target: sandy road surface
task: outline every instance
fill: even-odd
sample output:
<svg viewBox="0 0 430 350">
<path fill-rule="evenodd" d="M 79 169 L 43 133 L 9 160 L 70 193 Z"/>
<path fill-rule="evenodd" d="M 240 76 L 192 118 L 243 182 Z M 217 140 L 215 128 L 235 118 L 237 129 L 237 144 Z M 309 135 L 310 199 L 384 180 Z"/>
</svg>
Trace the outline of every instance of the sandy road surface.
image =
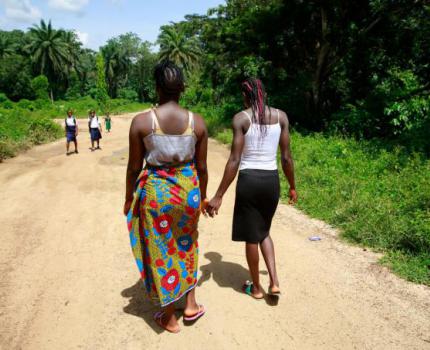
<svg viewBox="0 0 430 350">
<path fill-rule="evenodd" d="M 79 137 L 81 154 L 68 157 L 64 155 L 63 141 L 37 147 L 0 165 L 0 349 L 8 349 L 247 349 L 430 349 L 430 289 L 400 280 L 376 264 L 377 256 L 359 248 L 347 246 L 336 239 L 335 232 L 320 222 L 310 219 L 291 207 L 281 205 L 275 217 L 272 233 L 277 251 L 278 267 L 284 293 L 277 304 L 273 301 L 256 301 L 239 292 L 241 283 L 247 276 L 242 244 L 230 242 L 230 229 L 234 191 L 230 188 L 220 215 L 214 220 L 203 219 L 200 226 L 201 276 L 198 297 L 208 310 L 207 315 L 191 327 L 183 326 L 180 335 L 162 334 L 152 320 L 153 307 L 144 300 L 130 248 L 124 219 L 121 214 L 127 151 L 127 133 L 131 115 L 113 119 L 113 133 L 104 135 L 101 151 L 90 153 L 88 135 L 85 131 Z M 211 141 L 209 157 L 210 183 L 209 192 L 213 193 L 219 181 L 228 152 L 224 146 Z M 316 234 L 323 236 L 322 242 L 308 242 L 307 237 Z M 268 276 L 262 267 L 264 287 L 268 285 Z"/>
</svg>

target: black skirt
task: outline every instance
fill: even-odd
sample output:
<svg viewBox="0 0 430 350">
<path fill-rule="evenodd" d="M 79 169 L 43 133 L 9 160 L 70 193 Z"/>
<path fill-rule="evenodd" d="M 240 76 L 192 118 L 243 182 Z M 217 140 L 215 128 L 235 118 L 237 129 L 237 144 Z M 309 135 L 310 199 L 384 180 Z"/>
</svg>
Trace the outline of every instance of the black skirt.
<svg viewBox="0 0 430 350">
<path fill-rule="evenodd" d="M 280 192 L 279 176 L 277 170 L 244 169 L 246 170 L 240 170 L 236 188 L 236 195 L 233 220 L 232 241 L 244 241 L 250 243 L 261 243 L 269 234 L 273 217 L 278 204 Z"/>
</svg>

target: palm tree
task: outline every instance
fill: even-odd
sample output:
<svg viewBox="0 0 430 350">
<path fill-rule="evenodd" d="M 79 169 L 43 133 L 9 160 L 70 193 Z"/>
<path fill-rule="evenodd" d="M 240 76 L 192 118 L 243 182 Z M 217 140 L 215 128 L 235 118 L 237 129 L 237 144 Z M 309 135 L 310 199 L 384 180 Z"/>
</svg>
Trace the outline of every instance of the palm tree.
<svg viewBox="0 0 430 350">
<path fill-rule="evenodd" d="M 131 64 L 131 60 L 126 51 L 115 39 L 111 39 L 102 49 L 102 53 L 105 61 L 105 65 L 106 73 L 105 71 L 106 78 L 108 85 L 109 95 L 114 98 L 116 94 L 121 82 L 127 80 L 127 75 L 128 69 Z"/>
<path fill-rule="evenodd" d="M 50 20 L 47 25 L 44 20 L 41 20 L 40 25 L 35 25 L 31 28 L 29 30 L 31 40 L 27 48 L 31 56 L 32 61 L 39 73 L 47 76 L 51 84 L 51 98 L 53 100 L 52 83 L 62 78 L 68 70 L 71 64 L 69 48 L 64 36 L 64 31 L 53 29 Z"/>
<path fill-rule="evenodd" d="M 160 46 L 160 60 L 170 60 L 185 70 L 185 72 L 189 73 L 191 69 L 197 64 L 201 51 L 196 38 L 187 38 L 183 32 L 175 29 L 174 27 L 168 26 L 162 28 L 162 31 L 158 39 L 158 42 Z"/>
<path fill-rule="evenodd" d="M 11 43 L 9 39 L 3 36 L 0 36 L 0 59 L 2 59 L 10 56 L 15 53 L 15 48 L 13 44 Z"/>
</svg>

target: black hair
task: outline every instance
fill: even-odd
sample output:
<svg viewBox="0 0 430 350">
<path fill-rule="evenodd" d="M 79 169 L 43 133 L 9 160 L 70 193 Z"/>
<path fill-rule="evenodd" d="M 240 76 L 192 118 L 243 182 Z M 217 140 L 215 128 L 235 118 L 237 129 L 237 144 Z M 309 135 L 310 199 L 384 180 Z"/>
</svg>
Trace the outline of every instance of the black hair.
<svg viewBox="0 0 430 350">
<path fill-rule="evenodd" d="M 164 94 L 169 95 L 176 95 L 181 93 L 184 89 L 184 77 L 181 69 L 176 65 L 172 62 L 168 60 L 164 60 L 157 64 L 154 70 L 154 77 L 157 87 L 161 89 Z"/>
<path fill-rule="evenodd" d="M 252 122 L 258 124 L 260 128 L 261 136 L 265 136 L 267 132 L 267 126 L 265 122 L 265 118 L 266 108 L 268 105 L 267 101 L 267 97 L 264 86 L 261 80 L 257 78 L 249 78 L 242 82 L 242 91 L 245 95 L 251 104 L 252 112 Z M 268 113 L 271 113 L 270 108 Z"/>
</svg>

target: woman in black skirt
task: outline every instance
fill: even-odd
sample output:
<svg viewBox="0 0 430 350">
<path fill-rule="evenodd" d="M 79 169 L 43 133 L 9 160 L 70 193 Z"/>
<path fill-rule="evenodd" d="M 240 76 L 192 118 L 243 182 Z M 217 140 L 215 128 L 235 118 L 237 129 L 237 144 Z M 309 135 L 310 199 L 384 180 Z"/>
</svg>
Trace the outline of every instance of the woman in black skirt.
<svg viewBox="0 0 430 350">
<path fill-rule="evenodd" d="M 242 83 L 242 93 L 246 109 L 233 117 L 233 142 L 230 156 L 225 168 L 224 175 L 215 196 L 209 203 L 208 212 L 211 216 L 217 214 L 222 202 L 223 196 L 239 171 L 234 211 L 232 241 L 246 241 L 246 255 L 252 282 L 247 281 L 243 286 L 244 292 L 257 299 L 261 299 L 264 295 L 259 280 L 259 246 L 264 258 L 270 277 L 270 282 L 268 294 L 280 294 L 279 282 L 276 271 L 274 247 L 270 234 L 270 230 L 272 219 L 278 205 L 280 190 L 277 162 L 277 151 L 279 145 L 281 152 L 281 159 L 282 169 L 290 185 L 289 194 L 291 202 L 297 202 L 297 194 L 295 188 L 293 159 L 290 150 L 289 125 L 287 115 L 282 111 L 266 105 L 266 95 L 262 82 L 258 79 L 248 79 Z"/>
</svg>

